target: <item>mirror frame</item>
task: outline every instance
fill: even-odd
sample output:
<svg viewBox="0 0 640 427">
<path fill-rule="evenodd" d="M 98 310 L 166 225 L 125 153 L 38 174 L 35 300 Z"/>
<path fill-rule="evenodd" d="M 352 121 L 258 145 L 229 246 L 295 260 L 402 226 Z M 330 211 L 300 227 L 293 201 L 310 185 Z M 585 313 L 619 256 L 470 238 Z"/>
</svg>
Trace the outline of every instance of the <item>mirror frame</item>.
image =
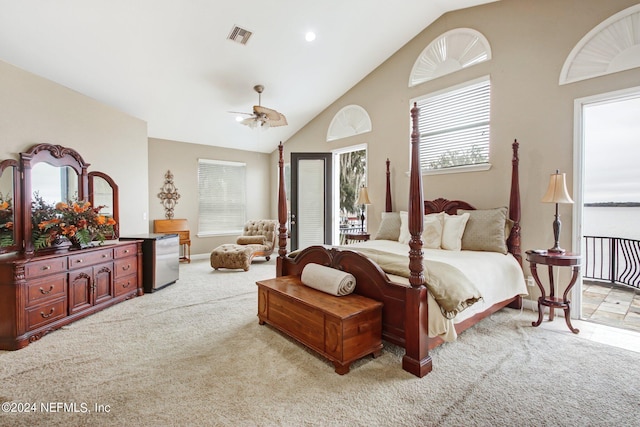
<svg viewBox="0 0 640 427">
<path fill-rule="evenodd" d="M 14 234 L 14 245 L 2 247 L 0 247 L 0 253 L 13 252 L 22 250 L 24 242 L 23 241 L 23 228 L 21 225 L 22 212 L 23 208 L 22 198 L 20 165 L 18 161 L 13 159 L 8 159 L 0 162 L 0 175 L 10 168 L 13 168 L 13 193 L 12 197 L 13 203 L 13 212 L 14 226 L 13 230 Z"/>
<path fill-rule="evenodd" d="M 106 239 L 115 239 L 119 237 L 119 200 L 118 187 L 114 180 L 108 175 L 102 172 L 96 171 L 88 172 L 88 188 L 89 200 L 92 206 L 95 206 L 94 197 L 94 178 L 97 177 L 104 179 L 112 189 L 112 209 L 113 213 L 112 216 L 116 223 L 113 234 L 106 236 Z"/>
<path fill-rule="evenodd" d="M 45 162 L 57 167 L 69 166 L 75 170 L 78 175 L 78 200 L 84 200 L 88 193 L 88 174 L 87 169 L 90 164 L 85 162 L 81 155 L 76 150 L 58 145 L 44 143 L 32 146 L 27 152 L 20 153 L 20 163 L 23 173 L 22 185 L 23 197 L 23 208 L 22 222 L 24 237 L 24 246 L 26 254 L 33 254 L 35 250 L 32 239 L 31 213 L 32 199 L 31 171 L 34 165 L 41 162 Z"/>
</svg>

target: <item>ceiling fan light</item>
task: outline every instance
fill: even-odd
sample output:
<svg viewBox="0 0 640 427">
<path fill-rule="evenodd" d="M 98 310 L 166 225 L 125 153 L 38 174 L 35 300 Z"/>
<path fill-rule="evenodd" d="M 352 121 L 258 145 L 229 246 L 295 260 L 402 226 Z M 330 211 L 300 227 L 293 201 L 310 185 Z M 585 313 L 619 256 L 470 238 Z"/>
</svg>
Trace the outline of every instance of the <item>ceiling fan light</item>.
<svg viewBox="0 0 640 427">
<path fill-rule="evenodd" d="M 254 105 L 253 112 L 249 118 L 236 117 L 236 120 L 242 124 L 248 126 L 252 129 L 266 130 L 272 127 L 284 126 L 288 124 L 284 115 L 275 110 L 261 106 L 261 94 L 264 89 L 263 85 L 255 85 L 254 90 L 259 94 L 259 100 L 258 105 Z"/>
</svg>

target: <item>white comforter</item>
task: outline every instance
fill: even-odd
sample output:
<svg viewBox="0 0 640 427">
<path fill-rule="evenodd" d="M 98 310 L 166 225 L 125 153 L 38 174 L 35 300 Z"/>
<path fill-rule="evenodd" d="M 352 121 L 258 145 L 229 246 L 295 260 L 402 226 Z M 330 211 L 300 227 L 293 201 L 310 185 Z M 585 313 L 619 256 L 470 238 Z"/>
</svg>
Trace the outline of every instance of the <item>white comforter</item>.
<svg viewBox="0 0 640 427">
<path fill-rule="evenodd" d="M 457 315 L 454 319 L 446 319 L 441 313 L 434 299 L 429 294 L 429 336 L 439 336 L 446 341 L 454 341 L 457 336 L 454 325 L 476 314 L 485 310 L 494 304 L 516 296 L 528 294 L 522 269 L 514 257 L 510 254 L 505 255 L 493 252 L 465 251 L 453 251 L 437 249 L 423 249 L 425 259 L 446 263 L 461 270 L 478 288 L 482 294 L 483 300 L 477 302 Z M 360 242 L 346 246 L 343 248 L 357 251 L 358 247 L 369 248 L 407 256 L 409 251 L 408 245 L 396 241 L 382 240 L 373 240 L 365 242 Z M 403 277 L 390 275 L 390 280 L 408 285 L 408 279 Z"/>
</svg>

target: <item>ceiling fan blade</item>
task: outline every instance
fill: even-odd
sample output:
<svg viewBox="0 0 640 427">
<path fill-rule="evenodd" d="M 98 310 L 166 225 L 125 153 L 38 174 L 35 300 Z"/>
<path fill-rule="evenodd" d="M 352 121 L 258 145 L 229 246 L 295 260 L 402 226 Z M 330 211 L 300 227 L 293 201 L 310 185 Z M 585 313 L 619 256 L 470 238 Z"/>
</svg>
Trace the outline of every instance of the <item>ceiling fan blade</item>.
<svg viewBox="0 0 640 427">
<path fill-rule="evenodd" d="M 252 116 L 242 120 L 238 123 L 240 123 L 247 126 L 253 127 L 257 126 L 257 125 L 259 121 L 257 118 Z"/>
<path fill-rule="evenodd" d="M 266 107 L 260 106 L 254 106 L 254 112 L 258 115 L 264 115 L 268 119 L 270 128 L 271 127 L 284 126 L 288 124 L 285 116 L 281 113 L 275 110 Z"/>
</svg>

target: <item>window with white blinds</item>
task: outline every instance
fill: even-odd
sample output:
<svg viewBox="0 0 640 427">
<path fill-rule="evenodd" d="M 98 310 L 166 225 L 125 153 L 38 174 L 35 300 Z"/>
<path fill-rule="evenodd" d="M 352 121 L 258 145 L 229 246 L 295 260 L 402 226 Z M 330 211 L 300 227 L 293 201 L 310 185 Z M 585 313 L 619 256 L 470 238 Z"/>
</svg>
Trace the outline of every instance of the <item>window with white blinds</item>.
<svg viewBox="0 0 640 427">
<path fill-rule="evenodd" d="M 417 105 L 420 109 L 419 114 L 420 152 L 421 168 L 423 172 L 473 165 L 489 164 L 490 128 L 490 95 L 491 87 L 489 78 L 486 77 L 463 85 L 417 99 Z"/>
<path fill-rule="evenodd" d="M 198 167 L 199 212 L 198 219 L 198 235 L 240 234 L 246 221 L 246 163 L 198 159 Z"/>
</svg>

